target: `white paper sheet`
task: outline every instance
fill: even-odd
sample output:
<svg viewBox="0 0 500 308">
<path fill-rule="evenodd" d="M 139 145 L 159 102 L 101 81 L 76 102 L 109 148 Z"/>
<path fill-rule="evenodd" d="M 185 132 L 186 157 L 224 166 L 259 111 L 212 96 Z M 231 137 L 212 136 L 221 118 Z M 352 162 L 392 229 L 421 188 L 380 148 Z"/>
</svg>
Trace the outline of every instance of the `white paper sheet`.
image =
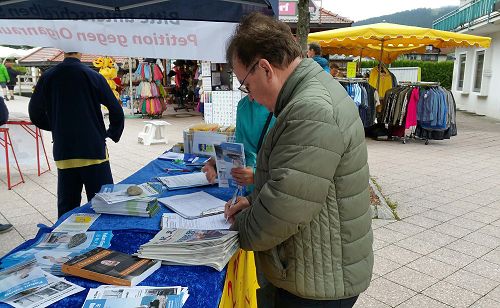
<svg viewBox="0 0 500 308">
<path fill-rule="evenodd" d="M 197 218 L 205 216 L 218 214 L 224 212 L 224 208 L 226 201 L 217 198 L 205 192 L 200 192 L 161 198 L 157 200 L 164 204 L 169 208 L 185 218 L 190 219 Z"/>
<path fill-rule="evenodd" d="M 177 175 L 163 177 L 159 177 L 158 180 L 159 180 L 170 189 L 177 189 L 191 187 L 205 186 L 210 184 L 206 178 L 205 173 L 201 172 L 195 172 L 197 173 L 192 173 Z"/>
<path fill-rule="evenodd" d="M 224 214 L 213 215 L 196 219 L 186 219 L 177 214 L 173 213 L 164 213 L 162 217 L 162 228 L 194 229 L 199 230 L 229 230 L 231 224 L 224 218 Z"/>
</svg>

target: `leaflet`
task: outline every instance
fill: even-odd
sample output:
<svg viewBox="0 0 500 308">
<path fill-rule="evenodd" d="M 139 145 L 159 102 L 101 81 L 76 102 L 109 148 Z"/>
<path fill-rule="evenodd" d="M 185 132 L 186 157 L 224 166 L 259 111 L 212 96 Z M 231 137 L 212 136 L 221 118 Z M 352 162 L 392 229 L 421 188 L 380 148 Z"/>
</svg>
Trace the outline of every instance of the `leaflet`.
<svg viewBox="0 0 500 308">
<path fill-rule="evenodd" d="M 90 289 L 82 308 L 100 307 L 115 308 L 155 307 L 159 308 L 182 307 L 189 296 L 187 287 L 182 287 L 178 286 L 172 287 L 153 287 L 145 286 L 127 287 L 105 286 L 101 286 L 96 289 Z"/>
<path fill-rule="evenodd" d="M 82 291 L 85 289 L 68 281 L 45 272 L 43 273 L 48 283 L 47 285 L 30 290 L 31 291 L 24 292 L 8 299 L 6 303 L 16 308 L 44 308 L 64 298 Z"/>
<path fill-rule="evenodd" d="M 59 225 L 59 226 L 54 229 L 55 232 L 86 232 L 90 227 L 97 219 L 101 214 L 85 213 L 75 213 L 70 216 Z"/>
<path fill-rule="evenodd" d="M 231 168 L 245 168 L 245 159 L 244 148 L 243 144 L 239 143 L 233 143 L 223 142 L 219 145 L 214 145 L 214 149 L 216 154 L 216 161 L 219 184 L 219 187 L 238 187 L 238 184 L 234 180 L 231 174 Z"/>
<path fill-rule="evenodd" d="M 177 229 L 183 229 L 206 230 L 229 230 L 231 224 L 224 218 L 224 214 L 215 215 L 194 219 L 186 219 L 177 214 L 173 213 L 164 213 L 162 217 L 161 226 L 162 228 Z"/>
<path fill-rule="evenodd" d="M 20 266 L 16 266 L 15 268 L 3 270 L 0 274 L 0 301 L 4 301 L 9 298 L 23 292 L 42 286 L 49 284 L 44 274 L 45 272 L 32 261 L 30 261 Z"/>
</svg>

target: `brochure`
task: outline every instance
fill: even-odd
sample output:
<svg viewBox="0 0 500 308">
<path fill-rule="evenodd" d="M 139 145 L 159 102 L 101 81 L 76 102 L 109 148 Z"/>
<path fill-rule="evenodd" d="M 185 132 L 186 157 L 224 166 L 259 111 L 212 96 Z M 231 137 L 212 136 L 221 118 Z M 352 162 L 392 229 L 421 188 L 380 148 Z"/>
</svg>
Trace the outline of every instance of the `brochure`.
<svg viewBox="0 0 500 308">
<path fill-rule="evenodd" d="M 142 198 L 146 198 L 157 195 L 161 193 L 161 189 L 158 185 L 154 185 L 154 183 L 144 183 L 136 185 L 130 184 L 125 189 L 116 191 L 114 188 L 112 192 L 101 192 L 97 193 L 93 199 L 102 200 L 109 204 L 118 203 L 133 200 L 138 200 Z M 131 186 L 139 186 L 142 190 L 142 194 L 138 195 L 132 196 L 127 193 L 127 188 Z M 122 188 L 123 186 L 119 187 Z"/>
<path fill-rule="evenodd" d="M 234 180 L 231 174 L 231 169 L 236 168 L 245 168 L 245 159 L 244 148 L 243 144 L 239 143 L 231 143 L 223 142 L 219 145 L 215 145 L 216 161 L 217 171 L 218 175 L 219 187 L 232 187 L 237 188 L 238 184 Z"/>
<path fill-rule="evenodd" d="M 49 284 L 44 274 L 45 273 L 41 268 L 37 267 L 35 262 L 32 260 L 28 262 L 24 262 L 22 266 L 18 266 L 0 271 L 0 302 L 25 291 Z"/>
<path fill-rule="evenodd" d="M 101 286 L 96 289 L 90 289 L 84 304 L 83 308 L 109 307 L 110 308 L 129 308 L 142 307 L 155 307 L 159 308 L 182 307 L 185 303 L 189 295 L 187 287 L 153 287 L 145 286 L 127 287 L 105 286 Z"/>
<path fill-rule="evenodd" d="M 82 291 L 85 289 L 68 281 L 45 272 L 43 272 L 47 281 L 47 285 L 24 292 L 8 299 L 6 303 L 16 308 L 44 308 L 64 298 Z"/>
<path fill-rule="evenodd" d="M 75 213 L 70 216 L 65 220 L 57 227 L 53 231 L 60 232 L 86 232 L 90 227 L 97 219 L 101 214 L 85 213 Z"/>
</svg>

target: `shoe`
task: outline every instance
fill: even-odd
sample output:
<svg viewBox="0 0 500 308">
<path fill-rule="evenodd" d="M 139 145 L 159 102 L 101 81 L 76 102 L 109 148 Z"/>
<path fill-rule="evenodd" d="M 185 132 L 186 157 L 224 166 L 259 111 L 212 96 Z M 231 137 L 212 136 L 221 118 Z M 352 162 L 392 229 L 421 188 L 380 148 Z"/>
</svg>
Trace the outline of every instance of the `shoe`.
<svg viewBox="0 0 500 308">
<path fill-rule="evenodd" d="M 15 99 L 13 95 L 12 97 L 11 95 L 10 100 L 14 100 Z"/>
<path fill-rule="evenodd" d="M 0 233 L 2 233 L 10 231 L 13 227 L 11 224 L 0 224 Z"/>
<path fill-rule="evenodd" d="M 8 97 L 6 96 L 4 96 L 4 101 L 9 101 Z"/>
</svg>

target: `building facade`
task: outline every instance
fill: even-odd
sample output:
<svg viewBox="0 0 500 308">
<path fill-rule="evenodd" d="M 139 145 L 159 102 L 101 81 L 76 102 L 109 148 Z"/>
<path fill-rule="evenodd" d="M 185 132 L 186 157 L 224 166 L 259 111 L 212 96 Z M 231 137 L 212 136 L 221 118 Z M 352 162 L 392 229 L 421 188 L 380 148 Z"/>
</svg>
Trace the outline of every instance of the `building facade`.
<svg viewBox="0 0 500 308">
<path fill-rule="evenodd" d="M 500 119 L 500 95 L 498 95 L 498 88 L 494 85 L 500 85 L 500 0 L 462 0 L 460 8 L 442 17 L 434 22 L 433 27 L 437 29 L 490 37 L 492 41 L 490 48 L 459 48 L 455 50 L 455 62 L 453 76 L 452 90 L 457 104 L 457 108 L 478 114 Z"/>
</svg>

